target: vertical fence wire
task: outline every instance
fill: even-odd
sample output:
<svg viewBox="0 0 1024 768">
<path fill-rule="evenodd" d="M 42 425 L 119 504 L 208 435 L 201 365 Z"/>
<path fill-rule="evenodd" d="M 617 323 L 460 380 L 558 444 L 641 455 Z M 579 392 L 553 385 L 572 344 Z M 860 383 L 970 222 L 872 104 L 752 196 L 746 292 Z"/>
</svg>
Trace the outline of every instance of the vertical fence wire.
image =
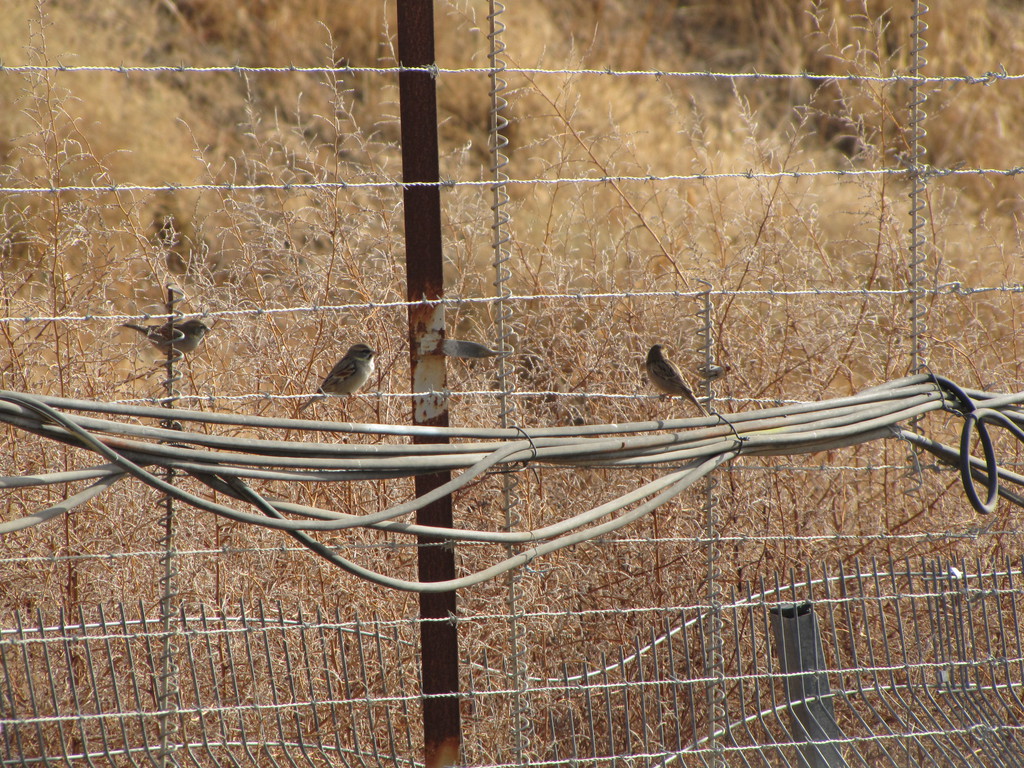
<svg viewBox="0 0 1024 768">
<path fill-rule="evenodd" d="M 179 764 L 176 757 L 178 726 L 177 714 L 179 702 L 177 653 L 174 618 L 177 601 L 177 567 L 175 555 L 174 506 L 172 498 L 168 493 L 163 500 L 161 574 L 160 581 L 160 615 L 162 638 L 158 687 L 158 716 L 160 743 L 157 759 L 158 767 L 165 768 Z M 176 306 L 182 293 L 178 287 L 169 284 L 167 288 L 166 309 L 169 316 L 167 337 L 169 341 L 164 364 L 166 376 L 163 382 L 165 392 L 164 407 L 173 408 L 179 395 L 178 384 L 181 378 L 177 365 L 183 355 L 174 342 L 184 338 L 183 332 L 176 327 L 176 319 L 183 315 Z M 164 476 L 165 482 L 174 484 L 175 470 L 167 466 Z M 179 424 L 170 418 L 160 421 L 163 427 L 169 429 L 180 428 Z"/>
<path fill-rule="evenodd" d="M 695 297 L 701 303 L 696 315 L 699 323 L 698 336 L 699 347 L 704 359 L 701 370 L 703 387 L 703 393 L 709 400 L 709 411 L 714 410 L 710 407 L 713 396 L 713 385 L 718 368 L 715 363 L 715 342 L 713 328 L 713 312 L 712 293 L 713 287 L 711 283 L 698 278 L 699 282 L 706 288 Z M 710 479 L 714 475 L 708 475 Z"/>
<path fill-rule="evenodd" d="M 927 352 L 924 346 L 926 323 L 924 303 L 924 292 L 926 253 L 924 199 L 927 182 L 923 159 L 926 152 L 923 144 L 926 134 L 923 124 L 927 116 L 924 107 L 928 96 L 921 91 L 920 76 L 927 63 L 924 53 L 928 42 L 923 38 L 929 27 L 924 18 L 928 11 L 928 6 L 920 0 L 913 0 L 912 33 L 909 132 L 910 145 L 908 161 L 912 183 L 910 192 L 911 218 L 909 251 L 911 294 L 911 373 L 920 373 L 927 364 Z"/>
<path fill-rule="evenodd" d="M 509 201 L 506 148 L 509 142 L 504 132 L 509 122 L 504 113 L 507 103 L 504 94 L 507 84 L 503 76 L 506 66 L 503 56 L 506 46 L 502 38 L 506 26 L 501 19 L 506 7 L 498 0 L 489 0 L 489 21 L 490 136 L 492 183 L 492 248 L 494 253 L 495 321 L 496 346 L 501 352 L 498 360 L 499 426 L 504 429 L 515 423 L 514 405 L 509 396 L 511 392 L 508 362 L 513 334 L 511 327 L 512 307 L 506 300 L 511 296 L 508 242 L 511 238 L 507 229 L 510 219 L 507 206 Z M 533 739 L 534 721 L 528 687 L 529 680 L 525 644 L 527 631 L 519 617 L 521 572 L 517 569 L 510 572 L 507 581 L 511 664 L 510 669 L 513 704 L 513 748 L 517 765 L 525 765 L 529 759 Z M 506 530 L 516 530 L 520 524 L 518 478 L 514 472 L 504 472 L 502 476 L 502 497 Z M 509 555 L 513 555 L 516 548 L 509 546 Z"/>
<path fill-rule="evenodd" d="M 708 718 L 709 745 L 712 755 L 712 765 L 716 768 L 725 767 L 724 739 L 727 734 L 725 676 L 723 646 L 722 584 L 721 584 L 719 527 L 717 497 L 717 479 L 715 473 L 710 473 L 705 480 L 705 496 L 704 505 L 707 567 L 706 584 L 708 603 L 705 622 L 707 680 L 706 695 Z M 697 297 L 700 305 L 697 315 L 700 324 L 698 336 L 704 356 L 705 392 L 710 398 L 713 348 L 711 284 L 701 281 L 706 287 Z"/>
<path fill-rule="evenodd" d="M 911 373 L 921 373 L 927 366 L 925 343 L 926 324 L 925 309 L 926 221 L 924 216 L 926 184 L 923 159 L 926 152 L 923 144 L 926 134 L 923 124 L 926 117 L 924 107 L 927 97 L 921 90 L 920 76 L 927 63 L 924 52 L 928 46 L 923 34 L 929 29 L 924 17 L 928 10 L 927 5 L 919 0 L 914 0 L 913 5 L 911 36 L 911 56 L 909 104 L 909 148 L 907 160 L 911 178 L 909 261 L 910 283 L 910 339 Z M 919 448 L 912 446 L 907 455 L 909 466 L 906 476 L 909 484 L 905 493 L 914 501 L 919 502 L 923 483 L 923 473 Z M 911 430 L 920 431 L 921 416 L 915 416 L 908 422 Z"/>
</svg>

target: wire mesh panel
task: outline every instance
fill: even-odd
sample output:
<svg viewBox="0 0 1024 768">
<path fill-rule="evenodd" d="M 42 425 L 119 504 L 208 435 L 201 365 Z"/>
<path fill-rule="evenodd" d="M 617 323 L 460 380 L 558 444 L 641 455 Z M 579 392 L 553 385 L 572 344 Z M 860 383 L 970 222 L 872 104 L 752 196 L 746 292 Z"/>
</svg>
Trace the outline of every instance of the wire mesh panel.
<svg viewBox="0 0 1024 768">
<path fill-rule="evenodd" d="M 719 745 L 728 765 L 1013 766 L 1024 764 L 1024 648 L 1018 618 L 1024 607 L 1024 569 L 1014 562 L 984 569 L 978 564 L 932 562 L 842 565 L 767 584 L 763 579 L 729 595 L 723 604 L 724 718 L 711 730 L 707 636 L 701 606 L 635 614 L 648 628 L 619 647 L 597 651 L 588 658 L 568 658 L 556 642 L 545 647 L 545 666 L 534 665 L 527 686 L 532 704 L 532 761 L 546 765 L 708 765 Z M 176 624 L 179 675 L 174 751 L 179 762 L 198 765 L 417 765 L 419 697 L 415 624 L 353 619 L 256 604 L 179 615 Z M 90 615 L 17 617 L 17 625 L 1 635 L 4 764 L 145 765 L 157 755 L 158 627 L 139 605 Z M 503 651 L 468 641 L 464 648 L 462 697 L 469 765 L 513 765 L 511 734 L 519 721 L 511 706 L 512 659 Z M 772 611 L 805 603 L 817 618 L 820 666 L 810 672 L 826 678 L 828 706 L 794 695 L 793 680 L 802 674 L 781 663 L 785 642 L 814 643 L 814 633 L 781 637 L 772 625 Z M 834 711 L 835 736 L 816 747 L 796 721 L 801 706 L 820 719 Z"/>
<path fill-rule="evenodd" d="M 415 646 L 409 626 L 291 611 L 256 603 L 187 615 L 182 610 L 173 626 L 177 637 L 178 696 L 169 713 L 176 723 L 174 748 L 179 765 L 333 765 L 372 760 L 390 765 L 411 764 L 418 747 Z M 140 606 L 119 606 L 115 609 L 58 617 L 50 624 L 44 616 L 16 617 L 17 626 L 3 631 L 0 654 L 3 671 L 2 729 L 6 763 L 25 765 L 40 763 L 137 765 L 156 760 L 160 748 L 157 727 L 160 625 Z"/>
<path fill-rule="evenodd" d="M 563 765 L 711 765 L 718 740 L 728 765 L 1013 766 L 1023 764 L 1024 668 L 1018 613 L 1024 606 L 1021 565 L 1009 563 L 990 569 L 925 562 L 883 565 L 841 564 L 769 586 L 764 580 L 732 594 L 723 606 L 725 674 L 723 728 L 709 731 L 708 642 L 699 608 L 645 615 L 650 631 L 615 651 L 584 660 L 552 659 L 549 677 L 532 678 L 533 694 L 545 702 L 537 719 L 537 763 Z M 801 738 L 802 729 L 794 727 L 794 709 L 808 704 L 787 694 L 787 681 L 800 673 L 782 671 L 779 642 L 772 633 L 771 611 L 807 601 L 818 620 L 823 664 L 818 671 L 827 678 L 837 734 L 827 750 Z M 499 695 L 477 688 L 477 698 Z"/>
</svg>

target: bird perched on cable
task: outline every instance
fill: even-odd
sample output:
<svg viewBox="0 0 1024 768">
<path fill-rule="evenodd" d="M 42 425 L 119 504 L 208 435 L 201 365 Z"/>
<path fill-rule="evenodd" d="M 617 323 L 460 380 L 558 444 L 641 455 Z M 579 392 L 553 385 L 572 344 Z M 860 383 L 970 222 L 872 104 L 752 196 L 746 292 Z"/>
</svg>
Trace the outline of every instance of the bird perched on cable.
<svg viewBox="0 0 1024 768">
<path fill-rule="evenodd" d="M 204 338 L 210 328 L 198 319 L 192 319 L 180 322 L 169 321 L 161 325 L 149 326 L 127 323 L 122 326 L 135 330 L 145 335 L 148 340 L 161 352 L 166 353 L 171 347 L 183 353 L 190 353 L 196 350 Z M 180 336 L 173 331 L 180 331 Z"/>
<path fill-rule="evenodd" d="M 679 370 L 665 355 L 662 344 L 655 344 L 650 348 L 646 360 L 646 370 L 650 381 L 658 390 L 667 395 L 684 397 L 698 407 L 702 414 L 706 416 L 710 415 L 706 408 L 698 401 L 684 380 Z"/>
<path fill-rule="evenodd" d="M 298 409 L 300 412 L 313 403 L 321 399 L 325 396 L 344 396 L 353 394 L 364 385 L 375 369 L 375 351 L 364 343 L 358 343 L 351 346 L 343 357 L 331 370 L 320 385 L 320 390 L 323 394 L 309 399 Z"/>
</svg>

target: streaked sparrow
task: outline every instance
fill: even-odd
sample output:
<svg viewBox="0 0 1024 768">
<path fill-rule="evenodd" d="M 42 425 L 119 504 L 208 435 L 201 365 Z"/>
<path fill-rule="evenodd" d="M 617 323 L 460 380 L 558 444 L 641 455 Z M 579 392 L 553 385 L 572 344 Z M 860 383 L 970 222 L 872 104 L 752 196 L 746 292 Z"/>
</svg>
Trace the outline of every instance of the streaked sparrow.
<svg viewBox="0 0 1024 768">
<path fill-rule="evenodd" d="M 650 382 L 661 392 L 670 396 L 682 396 L 697 406 L 705 416 L 710 415 L 708 411 L 696 398 L 684 380 L 679 370 L 665 355 L 661 344 L 655 344 L 650 348 L 646 360 L 646 369 Z"/>
<path fill-rule="evenodd" d="M 298 409 L 300 412 L 314 402 L 323 399 L 323 395 L 334 396 L 344 396 L 353 394 L 364 385 L 375 369 L 375 351 L 367 345 L 362 343 L 358 343 L 351 346 L 343 357 L 331 370 L 320 385 L 320 391 L 324 394 L 309 399 Z"/>
<path fill-rule="evenodd" d="M 145 326 L 132 323 L 127 323 L 122 326 L 135 330 L 143 334 L 157 349 L 166 354 L 171 346 L 183 353 L 190 353 L 196 350 L 210 329 L 204 323 L 197 319 L 191 319 L 179 322 L 168 321 L 161 325 Z M 179 331 L 180 335 L 174 332 Z"/>
</svg>

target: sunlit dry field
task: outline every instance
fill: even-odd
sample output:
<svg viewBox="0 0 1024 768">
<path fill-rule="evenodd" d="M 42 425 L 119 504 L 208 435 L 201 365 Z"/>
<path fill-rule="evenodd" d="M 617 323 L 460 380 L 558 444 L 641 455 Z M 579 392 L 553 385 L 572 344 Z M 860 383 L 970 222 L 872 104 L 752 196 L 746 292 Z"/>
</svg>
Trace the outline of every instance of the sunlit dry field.
<svg viewBox="0 0 1024 768">
<path fill-rule="evenodd" d="M 909 85 L 884 78 L 908 71 L 910 24 L 906 3 L 550 3 L 509 2 L 505 60 L 507 72 L 510 281 L 512 346 L 507 362 L 516 423 L 525 426 L 596 424 L 694 415 L 656 396 L 641 374 L 645 350 L 660 341 L 691 376 L 702 361 L 698 291 L 711 289 L 713 357 L 730 369 L 714 386 L 714 406 L 723 413 L 837 397 L 911 371 L 909 180 L 882 170 L 904 168 L 910 156 Z M 397 78 L 394 72 L 63 72 L 64 66 L 394 67 L 397 61 L 394 3 L 176 1 L 40 3 L 12 0 L 0 34 L 2 64 L 44 68 L 0 72 L 0 265 L 0 380 L 4 389 L 98 400 L 133 400 L 163 395 L 159 355 L 123 323 L 123 316 L 162 312 L 168 282 L 184 290 L 183 312 L 207 312 L 214 331 L 182 365 L 183 407 L 293 417 L 301 398 L 312 391 L 349 344 L 363 340 L 380 352 L 369 396 L 316 404 L 319 418 L 402 424 L 410 420 L 407 317 L 405 291 L 402 205 L 401 180 Z M 913 478 L 908 445 L 889 440 L 822 454 L 739 461 L 717 473 L 716 510 L 725 588 L 813 563 L 895 558 L 1019 558 L 1023 550 L 1011 507 L 982 522 L 966 502 L 956 473 L 930 468 Z M 1005 392 L 1021 390 L 1021 177 L 997 172 L 932 176 L 924 194 L 924 329 L 918 342 L 930 369 L 965 386 Z M 521 574 L 517 604 L 526 617 L 526 665 L 542 675 L 630 644 L 650 629 L 642 609 L 700 605 L 706 598 L 705 489 L 702 485 L 619 535 L 543 558 Z M 156 613 L 160 594 L 159 497 L 126 480 L 71 516 L 0 539 L 0 620 L 135 602 Z M 188 612 L 254 600 L 397 620 L 417 616 L 416 597 L 371 586 L 329 567 L 282 535 L 179 509 L 179 602 Z M 1024 163 L 1024 82 L 992 76 L 987 82 L 927 82 L 922 162 L 939 169 L 1010 169 Z M 991 0 L 970 6 L 935 1 L 929 19 L 926 75 L 979 77 L 1021 61 L 1024 9 Z M 437 78 L 442 178 L 469 183 L 492 178 L 488 73 L 443 71 Z M 489 187 L 457 184 L 441 190 L 447 296 L 472 300 L 495 296 Z M 559 520 L 633 488 L 655 471 L 545 469 L 518 474 L 523 527 Z M 488 66 L 486 3 L 438 2 L 436 24 L 437 65 L 448 70 Z M 496 361 L 449 361 L 452 425 L 498 426 Z M 471 619 L 462 630 L 466 657 L 508 647 L 505 581 L 461 592 L 459 612 Z M 2 475 L 28 474 L 91 465 L 93 456 L 9 429 L 3 429 Z M 342 487 L 267 488 L 275 493 L 329 508 L 374 511 L 410 496 L 410 481 L 374 481 Z M 385 534 L 349 533 L 324 540 L 367 567 L 407 579 L 415 575 L 415 550 Z M 454 498 L 458 526 L 496 530 L 506 522 L 499 476 Z M 476 301 L 447 308 L 448 335 L 496 345 L 495 305 Z M 3 492 L 0 521 L 15 519 L 64 497 L 62 485 Z M 504 555 L 502 549 L 468 545 L 457 552 L 460 568 L 476 568 Z M 929 435 L 955 440 L 956 419 L 932 414 L 920 426 Z M 702 72 L 817 74 L 777 80 L 679 74 Z M 132 184 L 131 191 L 16 191 Z M 1015 446 L 999 441 L 1003 463 L 1016 462 Z"/>
</svg>

